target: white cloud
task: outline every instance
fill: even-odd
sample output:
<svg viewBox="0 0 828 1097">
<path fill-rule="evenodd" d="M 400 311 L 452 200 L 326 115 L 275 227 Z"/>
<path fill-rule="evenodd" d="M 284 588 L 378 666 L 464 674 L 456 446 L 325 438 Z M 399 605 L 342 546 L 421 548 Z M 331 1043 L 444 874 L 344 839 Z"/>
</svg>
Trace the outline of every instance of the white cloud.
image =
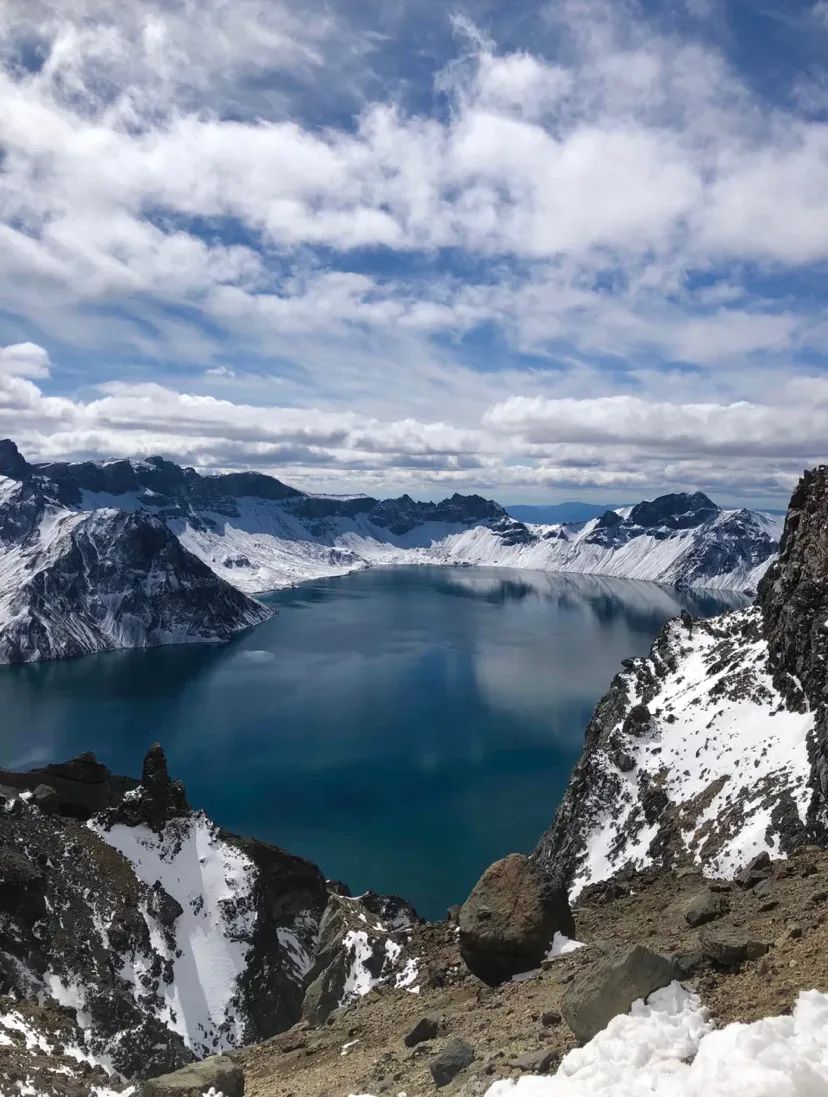
<svg viewBox="0 0 828 1097">
<path fill-rule="evenodd" d="M 457 56 L 436 78 L 433 109 L 411 109 L 372 83 L 366 58 L 383 46 L 324 4 L 299 14 L 280 0 L 205 0 L 195 12 L 188 0 L 126 5 L 110 0 L 8 0 L 0 9 L 0 309 L 14 318 L 11 339 L 33 331 L 89 354 L 99 375 L 135 377 L 152 358 L 197 370 L 186 397 L 170 386 L 111 385 L 91 400 L 46 395 L 31 381 L 48 373 L 48 356 L 9 347 L 0 363 L 7 430 L 25 429 L 38 454 L 164 450 L 206 464 L 269 462 L 356 477 L 448 478 L 457 483 L 657 484 L 667 454 L 672 482 L 716 482 L 720 471 L 748 490 L 790 481 L 794 461 L 819 455 L 813 406 L 790 395 L 778 416 L 779 374 L 818 372 L 825 335 L 821 295 L 795 297 L 783 281 L 828 260 L 828 125 L 791 105 L 768 106 L 708 43 L 656 29 L 636 1 L 563 0 L 545 9 L 553 37 L 503 50 L 471 23 L 456 18 Z M 337 102 L 325 125 L 303 113 L 310 96 Z M 485 326 L 497 336 L 481 349 L 460 342 Z M 709 455 L 728 452 L 719 471 Z M 321 409 L 294 413 L 286 403 Z"/>
<path fill-rule="evenodd" d="M 0 435 L 11 435 L 29 458 L 133 456 L 161 453 L 188 464 L 209 468 L 260 467 L 304 486 L 323 490 L 354 485 L 381 494 L 420 487 L 437 493 L 445 488 L 485 491 L 503 498 L 525 490 L 612 489 L 632 498 L 666 490 L 699 487 L 729 495 L 776 497 L 790 490 L 802 465 L 813 460 L 822 447 L 828 403 L 828 384 L 821 378 L 799 377 L 778 391 L 775 404 L 697 404 L 618 397 L 590 399 L 509 398 L 496 403 L 472 426 L 416 418 L 382 419 L 353 411 L 241 403 L 210 395 L 187 393 L 156 383 L 110 382 L 89 399 L 47 396 L 30 377 L 0 369 Z M 37 363 L 44 359 L 39 347 L 0 350 L 0 362 Z"/>
<path fill-rule="evenodd" d="M 48 377 L 50 364 L 48 352 L 44 348 L 29 342 L 0 347 L 0 375 L 23 377 Z"/>
</svg>

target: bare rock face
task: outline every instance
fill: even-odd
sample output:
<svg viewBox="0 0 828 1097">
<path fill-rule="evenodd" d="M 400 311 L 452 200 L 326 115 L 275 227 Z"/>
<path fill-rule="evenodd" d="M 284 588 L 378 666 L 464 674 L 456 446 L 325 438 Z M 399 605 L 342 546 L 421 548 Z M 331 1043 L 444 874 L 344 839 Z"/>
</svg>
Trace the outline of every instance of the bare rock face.
<svg viewBox="0 0 828 1097">
<path fill-rule="evenodd" d="M 57 796 L 60 814 L 74 818 L 85 819 L 120 802 L 126 792 L 135 789 L 139 783 L 135 780 L 115 775 L 89 751 L 65 762 L 54 763 L 22 773 L 0 768 L 0 784 L 22 791 L 35 791 L 38 786 L 45 785 L 53 789 Z"/>
<path fill-rule="evenodd" d="M 471 972 L 493 986 L 519 973 L 538 967 L 546 954 L 556 931 L 574 937 L 574 924 L 565 891 L 548 879 L 523 854 L 511 854 L 489 866 L 460 910 L 459 921 L 461 953 Z"/>
<path fill-rule="evenodd" d="M 762 611 L 764 636 L 767 640 L 774 683 L 791 708 L 805 709 L 806 705 L 815 713 L 814 732 L 810 746 L 814 795 L 808 813 L 808 840 L 822 844 L 828 840 L 828 631 L 824 628 L 828 614 L 828 466 L 821 466 L 804 474 L 793 494 L 787 516 L 778 560 L 770 569 L 760 584 L 758 602 Z"/>
<path fill-rule="evenodd" d="M 165 753 L 160 744 L 154 743 L 145 755 L 140 785 L 117 805 L 105 813 L 106 826 L 122 823 L 131 827 L 146 825 L 156 832 L 162 832 L 166 823 L 173 819 L 187 816 L 191 811 L 183 785 L 180 781 L 172 780 L 169 775 Z"/>
<path fill-rule="evenodd" d="M 416 974 L 416 966 L 407 967 L 408 961 L 414 962 L 406 953 L 411 928 L 418 919 L 413 907 L 395 897 L 381 897 L 370 891 L 357 899 L 333 892 L 330 897 L 320 923 L 313 964 L 307 976 L 302 1012 L 305 1019 L 312 1025 L 321 1024 L 331 1012 L 345 1005 L 354 997 L 377 985 L 407 986 L 409 978 Z"/>
</svg>

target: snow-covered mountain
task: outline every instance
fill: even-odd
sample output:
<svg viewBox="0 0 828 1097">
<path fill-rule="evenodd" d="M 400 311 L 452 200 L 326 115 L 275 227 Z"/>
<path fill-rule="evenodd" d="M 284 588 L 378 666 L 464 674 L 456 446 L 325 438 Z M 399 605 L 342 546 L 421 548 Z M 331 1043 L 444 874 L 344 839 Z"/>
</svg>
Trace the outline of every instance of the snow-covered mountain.
<svg viewBox="0 0 828 1097">
<path fill-rule="evenodd" d="M 241 628 L 266 620 L 270 610 L 249 596 L 303 580 L 339 574 L 376 564 L 467 564 L 595 574 L 655 581 L 667 585 L 741 590 L 754 588 L 776 553 L 776 520 L 750 510 L 723 511 L 701 493 L 671 495 L 574 525 L 527 525 L 510 517 L 499 504 L 476 495 L 455 495 L 440 502 L 309 495 L 256 472 L 206 476 L 157 457 L 138 461 L 29 464 L 9 440 L 0 444 L 0 662 L 16 662 L 170 643 L 225 640 Z"/>
<path fill-rule="evenodd" d="M 416 502 L 408 496 L 380 501 L 367 496 L 336 497 L 302 494 L 273 478 L 251 473 L 205 477 L 160 458 L 145 460 L 40 465 L 37 471 L 57 484 L 65 503 L 84 509 L 115 506 L 128 511 L 144 510 L 162 517 L 186 548 L 234 586 L 249 593 L 275 589 L 300 580 L 341 573 L 374 564 L 426 563 L 474 564 L 609 575 L 677 585 L 752 590 L 776 553 L 780 522 L 772 517 L 748 510 L 724 511 L 701 493 L 670 495 L 578 524 L 529 525 L 510 517 L 498 503 L 476 496 L 455 495 L 438 503 Z"/>
<path fill-rule="evenodd" d="M 80 509 L 64 502 L 57 484 L 38 475 L 7 448 L 0 452 L 0 663 L 62 657 L 106 650 L 185 642 L 226 640 L 239 629 L 265 621 L 271 612 L 224 581 L 184 547 L 159 517 L 145 511 L 128 512 L 117 508 Z"/>
<path fill-rule="evenodd" d="M 549 872 L 564 879 L 574 893 L 623 869 L 668 866 L 689 860 L 713 875 L 731 875 L 757 853 L 786 854 L 799 845 L 828 838 L 828 525 L 828 466 L 807 473 L 792 497 L 779 558 L 762 581 L 756 606 L 707 621 L 672 620 L 657 638 L 648 658 L 630 659 L 598 706 L 586 733 L 585 746 L 553 825 L 542 839 L 534 855 Z"/>
</svg>

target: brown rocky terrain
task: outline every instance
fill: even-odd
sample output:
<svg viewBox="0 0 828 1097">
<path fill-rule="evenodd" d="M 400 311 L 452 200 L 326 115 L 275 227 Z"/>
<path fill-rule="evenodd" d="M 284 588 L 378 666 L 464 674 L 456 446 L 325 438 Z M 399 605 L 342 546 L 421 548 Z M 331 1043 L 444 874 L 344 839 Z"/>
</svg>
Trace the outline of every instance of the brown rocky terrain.
<svg viewBox="0 0 828 1097">
<path fill-rule="evenodd" d="M 697 990 L 715 1022 L 749 1021 L 789 1011 L 801 988 L 828 991 L 828 852 L 808 846 L 754 874 L 749 888 L 730 881 L 707 881 L 691 867 L 668 873 L 646 873 L 592 887 L 574 909 L 577 936 L 587 947 L 544 962 L 543 968 L 528 978 L 489 987 L 467 971 L 459 951 L 456 926 L 448 922 L 417 927 L 411 950 L 421 957 L 420 993 L 379 988 L 313 1029 L 304 1022 L 266 1042 L 231 1053 L 245 1074 L 247 1097 L 341 1097 L 359 1093 L 425 1095 L 438 1092 L 430 1066 L 454 1040 L 469 1044 L 475 1058 L 440 1090 L 449 1096 L 477 1097 L 496 1078 L 551 1071 L 577 1041 L 562 1015 L 563 995 L 600 961 L 605 949 L 643 944 L 655 951 L 677 957 L 685 985 Z M 726 967 L 712 958 L 713 952 L 727 960 L 725 947 L 742 946 L 754 957 Z M 426 1035 L 436 1027 L 436 1034 L 409 1048 L 405 1039 L 424 1018 L 433 1016 L 436 1026 L 422 1025 Z M 688 907 L 693 921 L 714 910 L 721 913 L 700 925 L 687 924 Z"/>
</svg>

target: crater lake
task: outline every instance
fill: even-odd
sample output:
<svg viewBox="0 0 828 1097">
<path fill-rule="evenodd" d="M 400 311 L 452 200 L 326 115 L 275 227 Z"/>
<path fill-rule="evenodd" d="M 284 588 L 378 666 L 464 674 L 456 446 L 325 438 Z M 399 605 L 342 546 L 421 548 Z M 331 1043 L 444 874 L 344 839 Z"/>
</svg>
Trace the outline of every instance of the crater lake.
<svg viewBox="0 0 828 1097">
<path fill-rule="evenodd" d="M 223 646 L 198 645 L 104 654 L 0 669 L 0 710 L 3 714 L 3 765 L 24 769 L 91 751 L 115 772 L 139 776 L 144 751 L 156 739 L 166 748 L 172 775 L 184 779 L 190 801 L 228 829 L 270 841 L 317 862 L 329 877 L 347 881 L 354 893 L 370 888 L 407 897 L 425 917 L 442 917 L 448 905 L 461 901 L 489 862 L 513 850 L 529 850 L 551 822 L 581 745 L 591 711 L 626 657 L 645 654 L 662 624 L 685 608 L 695 616 L 710 616 L 747 603 L 743 595 L 669 590 L 646 582 L 489 568 L 394 567 L 307 583 L 263 598 L 280 611 L 273 619 Z"/>
</svg>

